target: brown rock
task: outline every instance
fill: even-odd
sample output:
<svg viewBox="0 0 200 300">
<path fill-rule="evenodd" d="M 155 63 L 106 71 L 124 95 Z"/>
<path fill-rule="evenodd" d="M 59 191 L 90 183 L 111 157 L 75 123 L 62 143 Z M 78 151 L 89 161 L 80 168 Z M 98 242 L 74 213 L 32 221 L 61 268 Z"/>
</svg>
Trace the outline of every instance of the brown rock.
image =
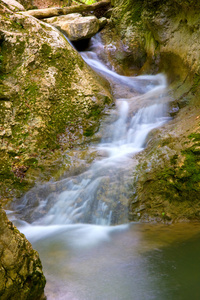
<svg viewBox="0 0 200 300">
<path fill-rule="evenodd" d="M 18 299 L 22 299 L 26 300 L 45 299 L 44 292 L 44 288 L 46 281 L 42 271 L 42 266 L 37 252 L 33 249 L 31 245 L 26 239 L 24 235 L 19 232 L 7 218 L 5 213 L 1 207 L 0 210 L 0 298 L 3 300 L 11 299 L 12 300 Z"/>
</svg>

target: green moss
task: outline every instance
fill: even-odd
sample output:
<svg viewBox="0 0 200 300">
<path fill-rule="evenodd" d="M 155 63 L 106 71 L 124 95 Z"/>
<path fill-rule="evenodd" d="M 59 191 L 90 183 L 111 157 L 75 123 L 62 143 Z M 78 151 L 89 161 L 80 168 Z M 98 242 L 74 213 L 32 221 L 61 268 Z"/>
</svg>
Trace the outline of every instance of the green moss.
<svg viewBox="0 0 200 300">
<path fill-rule="evenodd" d="M 200 75 L 196 73 L 194 76 L 193 80 L 193 84 L 191 90 L 194 95 L 200 87 Z"/>
<path fill-rule="evenodd" d="M 103 95 L 102 91 L 104 84 L 100 84 L 90 70 L 85 67 L 85 63 L 73 49 L 55 47 L 51 47 L 52 35 L 49 36 L 48 29 L 45 25 L 41 27 L 37 35 L 26 26 L 27 32 L 23 35 L 16 34 L 20 30 L 20 25 L 15 22 L 15 29 L 12 25 L 8 28 L 16 39 L 16 43 L 8 39 L 0 40 L 1 70 L 6 80 L 1 84 L 0 98 L 6 101 L 0 101 L 0 106 L 1 112 L 0 116 L 3 125 L 5 123 L 12 132 L 10 136 L 4 136 L 3 142 L 8 151 L 6 156 L 1 159 L 2 163 L 0 177 L 0 194 L 2 195 L 8 188 L 15 192 L 11 195 L 8 192 L 8 197 L 15 196 L 16 191 L 20 193 L 34 184 L 35 180 L 39 178 L 42 180 L 50 179 L 53 175 L 51 174 L 57 173 L 60 166 L 66 168 L 66 163 L 54 156 L 52 153 L 58 152 L 61 157 L 62 153 L 61 150 L 54 150 L 62 147 L 62 149 L 72 148 L 77 143 L 81 143 L 86 140 L 83 136 L 84 128 L 87 136 L 92 135 L 98 125 L 98 119 L 105 103 L 109 103 L 110 99 Z M 87 88 L 82 86 L 81 76 L 86 76 L 86 79 L 92 84 L 89 88 L 91 96 L 88 95 Z M 93 96 L 97 98 L 97 103 L 101 102 L 102 108 L 95 106 L 95 102 L 90 102 L 88 98 Z M 85 97 L 88 102 L 88 107 L 84 103 Z M 24 61 L 30 62 L 25 68 Z M 33 43 L 29 43 L 31 39 L 35 39 Z M 7 90 L 6 79 L 9 82 Z M 84 68 L 85 74 L 80 72 Z M 10 22 L 10 17 L 6 22 Z M 45 43 L 49 38 L 49 43 Z M 31 59 L 28 58 L 30 53 Z M 63 142 L 61 139 L 62 134 Z"/>
<path fill-rule="evenodd" d="M 167 201 L 173 202 L 174 200 L 182 202 L 185 201 L 198 202 L 200 195 L 200 133 L 194 133 L 188 137 L 193 140 L 194 144 L 188 148 L 182 151 L 184 159 L 183 165 L 179 166 L 178 161 L 178 155 L 173 156 L 170 161 L 172 166 L 166 167 L 161 170 L 157 175 L 158 180 L 158 184 L 160 187 L 160 194 L 162 194 Z"/>
<path fill-rule="evenodd" d="M 155 41 L 157 40 L 155 40 L 153 35 L 152 32 L 148 31 L 150 32 L 146 31 L 144 35 L 145 39 L 145 49 L 149 56 L 152 55 L 152 57 L 155 53 L 155 51 L 158 46 L 158 42 Z"/>
<path fill-rule="evenodd" d="M 24 165 L 29 166 L 35 166 L 33 167 L 37 166 L 38 162 L 39 161 L 35 158 L 28 158 L 30 159 L 26 159 L 24 162 Z"/>
<path fill-rule="evenodd" d="M 185 149 L 180 152 L 173 155 L 170 160 L 165 156 L 156 156 L 161 152 L 151 153 L 150 158 L 155 155 L 154 166 L 153 161 L 150 171 L 146 162 L 142 163 L 137 166 L 136 175 L 139 175 L 139 179 L 135 179 L 131 188 L 134 192 L 130 202 L 130 216 L 131 220 L 137 217 L 135 210 L 142 203 L 146 205 L 145 214 L 150 216 L 156 219 L 158 217 L 158 221 L 161 221 L 158 216 L 161 212 L 169 212 L 170 218 L 175 219 L 180 218 L 195 219 L 199 219 L 200 180 L 200 135 L 198 131 L 189 135 L 187 141 L 189 142 L 185 145 Z M 157 162 L 161 159 L 162 162 L 158 167 Z"/>
<path fill-rule="evenodd" d="M 143 4 L 143 0 L 139 0 L 135 1 L 129 1 L 127 9 L 130 10 L 131 10 L 131 14 L 129 15 L 130 19 L 133 23 L 135 23 L 139 21 L 140 21 L 141 17 L 142 10 Z M 133 9 L 133 10 L 130 9 L 134 8 Z"/>
<path fill-rule="evenodd" d="M 94 105 L 92 108 L 92 109 L 88 117 L 89 118 L 94 117 L 95 118 L 99 118 L 100 114 L 101 114 L 102 110 L 98 105 Z"/>
<path fill-rule="evenodd" d="M 200 142 L 200 133 L 193 133 L 189 135 L 188 138 L 193 140 L 193 142 Z"/>
<path fill-rule="evenodd" d="M 40 25 L 43 29 L 47 30 L 49 28 L 45 25 L 47 24 L 40 23 Z"/>
<path fill-rule="evenodd" d="M 42 55 L 47 56 L 49 56 L 51 54 L 52 50 L 52 48 L 47 44 L 43 44 L 41 48 L 41 51 Z"/>
<path fill-rule="evenodd" d="M 1 162 L 0 167 L 0 181 L 3 181 L 5 179 L 12 179 L 12 180 L 14 179 L 14 175 L 11 169 L 11 166 L 9 165 L 5 162 Z"/>
<path fill-rule="evenodd" d="M 14 45 L 4 40 L 3 40 L 0 45 L 0 50 L 2 57 L 3 55 L 2 65 L 1 63 L 2 67 L 1 68 L 5 78 L 7 74 L 8 75 L 13 74 L 21 64 L 23 61 L 24 60 L 23 55 L 26 45 L 25 46 L 25 41 L 21 41 L 20 38 L 20 37 L 16 36 L 16 41 Z"/>
<path fill-rule="evenodd" d="M 13 134 L 21 132 L 21 128 L 22 128 L 19 123 L 19 122 L 23 122 L 24 124 L 27 123 L 28 120 L 30 115 L 30 107 L 29 109 L 28 104 L 27 102 L 23 102 L 20 108 L 21 108 L 16 114 L 15 118 L 16 122 L 16 125 L 13 126 L 12 129 Z"/>
<path fill-rule="evenodd" d="M 126 22 L 130 25 L 131 24 L 135 25 L 134 24 L 140 21 L 141 17 L 142 9 L 143 5 L 143 1 L 141 0 L 137 0 L 135 1 L 131 0 L 121 2 L 119 7 L 118 7 L 115 21 L 117 24 L 121 22 L 121 21 L 124 17 L 125 14 L 126 16 Z"/>
<path fill-rule="evenodd" d="M 1 69 L 3 64 L 3 57 L 4 56 L 0 55 L 0 71 L 1 73 Z"/>
<path fill-rule="evenodd" d="M 94 133 L 94 128 L 90 127 L 92 128 L 89 128 L 85 129 L 84 134 L 84 136 L 89 137 L 93 135 Z"/>
<path fill-rule="evenodd" d="M 30 84 L 26 87 L 24 95 L 27 102 L 26 101 L 26 106 L 29 106 L 29 104 L 34 103 L 35 103 L 36 99 L 39 95 L 39 87 L 37 83 L 32 83 Z"/>
<path fill-rule="evenodd" d="M 23 24 L 22 24 L 19 22 L 15 20 L 10 22 L 12 23 L 12 27 L 19 30 L 24 29 Z"/>
<path fill-rule="evenodd" d="M 177 163 L 178 155 L 176 154 L 170 159 L 170 163 L 173 165 L 175 165 Z"/>
</svg>

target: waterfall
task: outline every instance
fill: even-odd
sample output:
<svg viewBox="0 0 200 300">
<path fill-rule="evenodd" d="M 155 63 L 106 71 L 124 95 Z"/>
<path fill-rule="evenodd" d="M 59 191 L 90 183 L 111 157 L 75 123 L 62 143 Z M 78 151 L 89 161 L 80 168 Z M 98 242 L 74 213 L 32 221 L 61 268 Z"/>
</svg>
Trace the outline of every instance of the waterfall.
<svg viewBox="0 0 200 300">
<path fill-rule="evenodd" d="M 98 56 L 99 49 L 103 50 L 103 46 L 98 38 L 93 38 L 92 45 L 88 51 L 81 53 L 84 60 L 96 71 L 102 74 L 113 84 L 113 83 L 125 90 L 135 91 L 126 98 L 122 92 L 116 100 L 116 113 L 117 117 L 114 121 L 109 123 L 105 129 L 106 133 L 99 144 L 95 146 L 97 153 L 103 153 L 101 159 L 95 159 L 89 169 L 79 175 L 70 177 L 56 182 L 50 182 L 42 186 L 34 188 L 27 193 L 20 204 L 16 209 L 14 220 L 23 232 L 26 232 L 27 236 L 32 235 L 35 231 L 35 239 L 39 238 L 37 227 L 42 235 L 61 230 L 65 230 L 67 225 L 71 228 L 77 224 L 90 224 L 107 226 L 119 224 L 128 223 L 128 200 L 130 195 L 129 186 L 131 182 L 131 176 L 134 165 L 134 155 L 144 149 L 149 132 L 153 129 L 161 126 L 169 120 L 167 113 L 167 105 L 166 80 L 163 74 L 129 77 L 120 75 L 111 70 L 102 62 Z M 37 198 L 40 205 L 34 204 Z"/>
<path fill-rule="evenodd" d="M 47 282 L 46 292 L 49 300 L 58 299 L 76 299 L 80 300 L 117 299 L 124 300 L 133 299 L 136 290 L 138 299 L 151 299 L 143 297 L 143 290 L 137 282 L 132 280 L 136 273 L 140 274 L 141 282 L 145 282 L 145 292 L 152 289 L 149 280 L 150 276 L 146 273 L 146 264 L 140 261 L 140 257 L 135 257 L 135 250 L 138 246 L 139 232 L 128 223 L 128 204 L 131 194 L 130 186 L 133 180 L 133 171 L 137 163 L 137 154 L 144 149 L 148 141 L 148 135 L 150 131 L 161 126 L 169 120 L 167 112 L 168 106 L 167 86 L 165 76 L 161 74 L 130 77 L 119 75 L 101 60 L 101 54 L 105 49 L 97 34 L 92 40 L 90 48 L 81 54 L 86 63 L 110 82 L 116 101 L 115 107 L 108 110 L 97 134 L 102 137 L 100 143 L 89 146 L 96 153 L 96 157 L 89 167 L 85 168 L 83 172 L 63 179 L 56 182 L 50 182 L 36 186 L 26 193 L 19 203 L 14 203 L 14 211 L 8 211 L 9 218 L 26 236 L 39 252 L 42 261 Z M 102 264 L 104 266 L 103 277 L 101 273 Z M 127 271 L 133 260 L 134 265 Z M 134 268 L 134 276 L 131 272 Z M 115 269 L 118 263 L 119 268 Z M 128 288 L 125 287 L 128 281 Z"/>
<path fill-rule="evenodd" d="M 84 59 L 94 70 L 107 78 L 114 89 L 113 93 L 116 97 L 116 106 L 107 111 L 97 135 L 102 137 L 100 142 L 89 146 L 97 155 L 90 167 L 85 167 L 84 171 L 55 182 L 51 181 L 45 184 L 36 186 L 25 194 L 13 211 L 7 211 L 9 217 L 26 236 L 39 253 L 47 281 L 45 292 L 48 300 L 146 300 L 155 299 L 159 300 L 178 299 L 199 299 L 200 258 L 199 254 L 200 244 L 200 226 L 196 223 L 184 223 L 168 225 L 160 224 L 128 223 L 127 210 L 130 193 L 129 185 L 133 180 L 133 171 L 137 163 L 137 154 L 145 148 L 150 137 L 148 132 L 165 124 L 169 119 L 167 112 L 168 108 L 167 83 L 163 74 L 128 77 L 117 74 L 109 66 L 102 62 L 101 57 L 104 47 L 97 35 L 92 41 L 91 47 L 88 51 L 81 53 Z M 1 249 L 2 259 L 9 259 L 9 251 L 5 252 Z M 8 273 L 12 275 L 12 261 Z M 34 261 L 28 263 L 34 269 Z M 23 277 L 23 266 L 19 273 Z M 11 241 L 13 250 L 16 244 Z M 9 279 L 5 284 L 9 286 Z"/>
</svg>

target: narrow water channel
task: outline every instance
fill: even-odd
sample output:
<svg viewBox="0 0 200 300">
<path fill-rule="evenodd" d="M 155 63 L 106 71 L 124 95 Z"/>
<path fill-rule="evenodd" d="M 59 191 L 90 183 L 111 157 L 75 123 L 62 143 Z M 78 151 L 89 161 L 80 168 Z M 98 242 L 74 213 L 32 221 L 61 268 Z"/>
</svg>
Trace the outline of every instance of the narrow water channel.
<svg viewBox="0 0 200 300">
<path fill-rule="evenodd" d="M 161 126 L 169 120 L 168 111 L 167 83 L 163 74 L 132 77 L 121 76 L 108 67 L 101 59 L 101 55 L 104 48 L 97 36 L 92 41 L 90 48 L 81 53 L 84 60 L 96 71 L 100 73 L 109 80 L 116 98 L 116 107 L 109 111 L 100 129 L 102 138 L 100 143 L 91 145 L 98 155 L 89 168 L 77 175 L 36 187 L 27 193 L 16 208 L 15 223 L 39 252 L 47 280 L 46 293 L 49 299 L 103 300 L 186 299 L 193 293 L 192 299 L 200 299 L 194 297 L 200 293 L 199 279 L 200 275 L 200 259 L 198 253 L 200 226 L 184 224 L 169 226 L 150 225 L 128 223 L 128 202 L 133 169 L 137 162 L 133 156 L 144 149 L 150 131 Z"/>
</svg>

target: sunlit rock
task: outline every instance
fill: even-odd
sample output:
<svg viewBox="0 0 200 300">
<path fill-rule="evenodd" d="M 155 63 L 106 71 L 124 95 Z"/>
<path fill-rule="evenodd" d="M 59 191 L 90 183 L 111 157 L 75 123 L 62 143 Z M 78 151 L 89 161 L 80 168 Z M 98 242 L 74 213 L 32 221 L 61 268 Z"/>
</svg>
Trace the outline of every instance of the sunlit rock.
<svg viewBox="0 0 200 300">
<path fill-rule="evenodd" d="M 64 32 L 71 41 L 76 41 L 78 40 L 91 38 L 93 36 L 98 32 L 100 28 L 100 24 L 101 24 L 101 28 L 106 24 L 105 19 L 104 17 L 104 19 L 100 21 L 94 16 L 82 17 L 82 15 L 78 13 L 74 13 L 74 14 L 65 15 L 46 19 L 46 23 L 47 22 L 55 26 Z"/>
</svg>

